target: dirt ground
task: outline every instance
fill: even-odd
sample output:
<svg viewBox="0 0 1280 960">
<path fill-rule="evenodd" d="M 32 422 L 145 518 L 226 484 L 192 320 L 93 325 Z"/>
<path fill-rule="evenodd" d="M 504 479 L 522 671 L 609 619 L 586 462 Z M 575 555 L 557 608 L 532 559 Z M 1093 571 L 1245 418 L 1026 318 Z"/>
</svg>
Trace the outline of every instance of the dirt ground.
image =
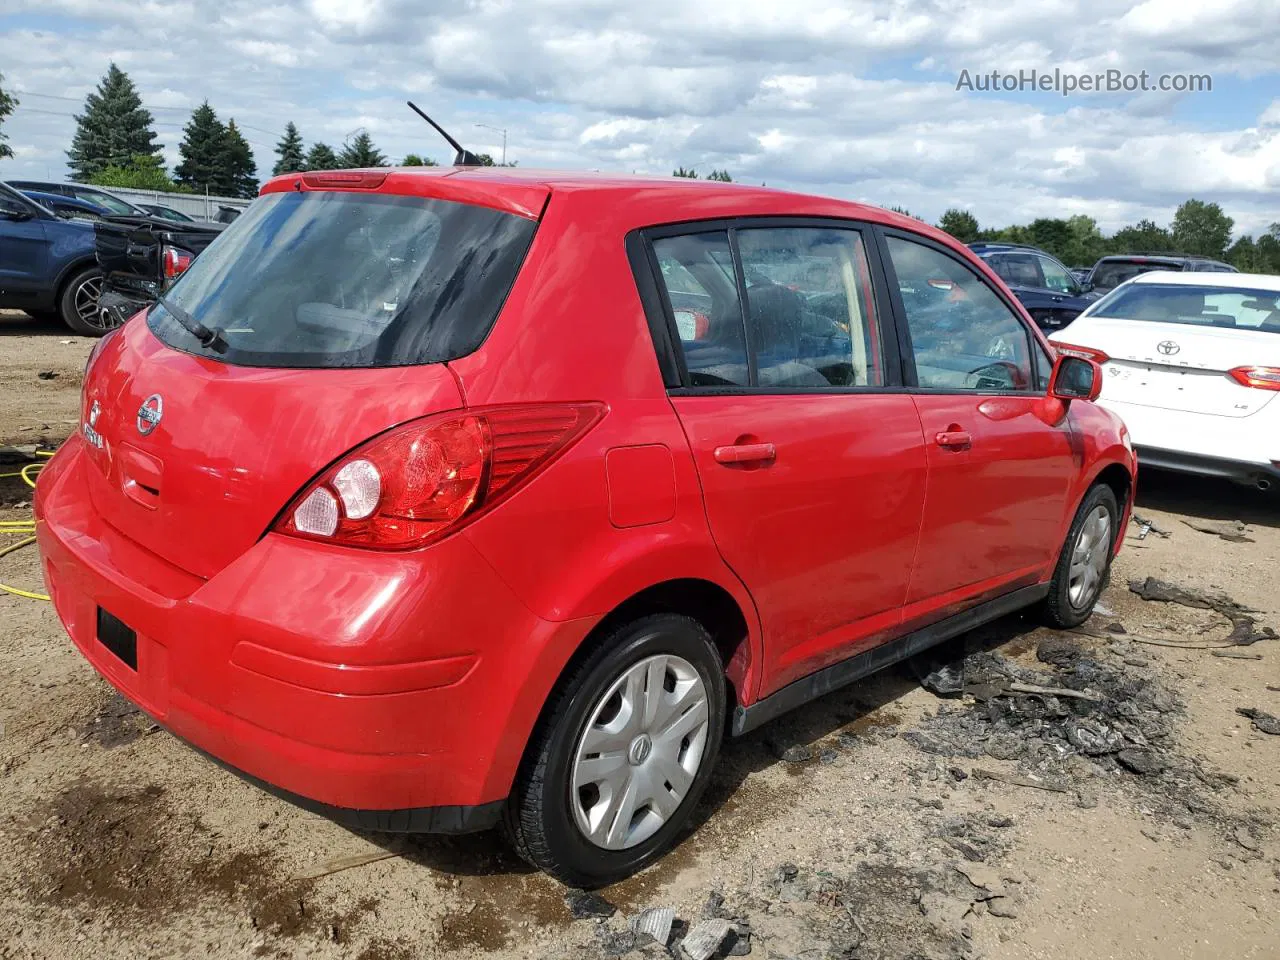
<svg viewBox="0 0 1280 960">
<path fill-rule="evenodd" d="M 392 959 L 423 957 L 561 958 L 677 955 L 686 928 L 712 916 L 731 921 L 718 953 L 767 958 L 1064 960 L 1280 957 L 1280 738 L 1236 711 L 1240 707 L 1280 716 L 1280 639 L 1221 649 L 1234 626 L 1222 612 L 1140 598 L 1127 585 L 1151 577 L 1194 591 L 1217 591 L 1256 611 L 1252 626 L 1231 606 L 1247 638 L 1280 621 L 1280 500 L 1231 486 L 1152 474 L 1143 477 L 1138 513 L 1169 535 L 1131 528 L 1100 611 L 1081 634 L 1053 634 L 1015 616 L 951 644 L 930 659 L 859 683 L 726 747 L 696 827 L 678 849 L 649 871 L 591 898 L 576 898 L 519 862 L 495 835 L 405 840 L 353 833 L 269 796 L 193 753 L 124 704 L 74 651 L 48 604 L 0 595 L 0 958 L 278 957 Z M 91 342 L 22 320 L 0 317 L 0 446 L 58 440 L 75 425 L 80 372 Z M 678 918 L 666 948 L 628 930 L 628 918 L 655 905 L 673 907 Z M 30 548 L 0 560 L 0 581 L 39 590 L 38 556 Z M 30 517 L 29 497 L 13 480 L 0 480 L 0 520 Z M 1228 540 L 1187 526 L 1205 520 L 1244 520 L 1244 538 Z M 1013 695 L 1009 681 L 1058 688 L 1057 694 Z"/>
</svg>

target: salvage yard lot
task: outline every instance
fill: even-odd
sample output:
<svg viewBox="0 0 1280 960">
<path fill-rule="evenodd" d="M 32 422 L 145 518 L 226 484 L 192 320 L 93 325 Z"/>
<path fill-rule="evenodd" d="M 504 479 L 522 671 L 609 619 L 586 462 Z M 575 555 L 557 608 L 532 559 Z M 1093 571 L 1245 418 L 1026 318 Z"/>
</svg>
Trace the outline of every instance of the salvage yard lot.
<svg viewBox="0 0 1280 960">
<path fill-rule="evenodd" d="M 1237 710 L 1280 715 L 1280 639 L 1223 648 L 1234 626 L 1222 612 L 1143 598 L 1128 588 L 1152 578 L 1256 610 L 1235 634 L 1252 640 L 1280 621 L 1280 499 L 1221 484 L 1151 474 L 1143 476 L 1138 513 L 1168 535 L 1132 526 L 1100 611 L 1080 634 L 1052 633 L 1015 617 L 993 624 L 915 664 L 857 684 L 728 746 L 694 834 L 656 867 L 593 898 L 577 897 L 521 864 L 495 836 L 401 839 L 356 834 L 266 795 L 201 758 L 126 706 L 74 651 L 48 605 L 0 594 L 0 957 L 525 957 L 666 956 L 662 947 L 627 930 L 628 918 L 649 907 L 674 907 L 673 945 L 689 925 L 717 915 L 733 922 L 720 950 L 770 958 L 1196 958 L 1275 958 L 1280 953 L 1280 740 Z M 0 316 L 0 445 L 58 441 L 74 428 L 80 373 L 91 342 L 11 316 Z M 38 590 L 38 556 L 30 549 L 0 560 L 0 581 Z M 0 519 L 30 518 L 28 490 L 0 479 Z M 1244 521 L 1244 535 L 1228 539 L 1190 527 L 1207 521 Z M 1069 691 L 1037 694 L 1010 690 L 1013 684 Z"/>
</svg>

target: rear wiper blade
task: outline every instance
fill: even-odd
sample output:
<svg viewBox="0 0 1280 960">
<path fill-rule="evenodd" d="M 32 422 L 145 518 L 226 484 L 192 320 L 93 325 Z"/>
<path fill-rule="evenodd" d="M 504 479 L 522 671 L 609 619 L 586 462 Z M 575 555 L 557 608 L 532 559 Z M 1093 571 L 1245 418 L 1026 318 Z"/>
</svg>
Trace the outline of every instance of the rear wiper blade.
<svg viewBox="0 0 1280 960">
<path fill-rule="evenodd" d="M 193 335 L 202 345 L 219 353 L 225 352 L 227 348 L 227 343 L 220 329 L 212 329 L 202 323 L 185 310 L 165 297 L 162 293 L 157 293 L 156 302 L 167 310 L 183 328 Z"/>
</svg>

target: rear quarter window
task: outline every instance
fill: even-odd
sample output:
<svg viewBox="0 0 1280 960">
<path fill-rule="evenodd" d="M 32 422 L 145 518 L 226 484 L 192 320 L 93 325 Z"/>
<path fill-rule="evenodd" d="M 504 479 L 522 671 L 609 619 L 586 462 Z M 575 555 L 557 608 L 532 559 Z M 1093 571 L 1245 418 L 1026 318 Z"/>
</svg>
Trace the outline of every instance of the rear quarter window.
<svg viewBox="0 0 1280 960">
<path fill-rule="evenodd" d="M 208 327 L 220 330 L 228 348 L 221 354 L 204 347 L 159 304 L 151 310 L 148 322 L 155 335 L 174 348 L 240 365 L 284 367 L 385 367 L 447 361 L 473 352 L 487 336 L 518 273 L 536 229 L 534 221 L 485 207 L 430 198 L 320 191 L 272 193 L 258 199 L 200 255 L 167 296 Z"/>
</svg>

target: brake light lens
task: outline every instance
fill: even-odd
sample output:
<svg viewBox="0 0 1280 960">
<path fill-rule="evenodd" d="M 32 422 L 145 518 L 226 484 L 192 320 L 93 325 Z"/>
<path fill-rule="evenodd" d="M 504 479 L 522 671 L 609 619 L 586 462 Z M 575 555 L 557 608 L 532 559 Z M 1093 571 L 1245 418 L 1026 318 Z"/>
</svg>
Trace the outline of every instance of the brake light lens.
<svg viewBox="0 0 1280 960">
<path fill-rule="evenodd" d="M 1051 343 L 1059 354 L 1076 356 L 1102 364 L 1107 362 L 1111 359 L 1105 352 L 1094 348 L 1055 341 Z"/>
<path fill-rule="evenodd" d="M 593 404 L 545 404 L 496 407 L 426 417 L 397 427 L 359 446 L 303 489 L 276 523 L 274 531 L 308 539 L 379 550 L 403 550 L 419 548 L 450 534 L 504 500 L 578 440 L 604 415 L 605 406 Z"/>
<path fill-rule="evenodd" d="M 1267 390 L 1280 391 L 1280 368 L 1255 366 L 1236 367 L 1226 374 L 1232 379 L 1243 386 Z"/>
<path fill-rule="evenodd" d="M 376 189 L 384 184 L 388 172 L 368 171 L 324 171 L 303 173 L 302 180 L 310 187 L 333 187 L 355 189 Z"/>
<path fill-rule="evenodd" d="M 194 258 L 193 254 L 180 248 L 165 245 L 162 253 L 163 273 L 166 280 L 172 280 L 187 270 L 190 266 Z"/>
</svg>

